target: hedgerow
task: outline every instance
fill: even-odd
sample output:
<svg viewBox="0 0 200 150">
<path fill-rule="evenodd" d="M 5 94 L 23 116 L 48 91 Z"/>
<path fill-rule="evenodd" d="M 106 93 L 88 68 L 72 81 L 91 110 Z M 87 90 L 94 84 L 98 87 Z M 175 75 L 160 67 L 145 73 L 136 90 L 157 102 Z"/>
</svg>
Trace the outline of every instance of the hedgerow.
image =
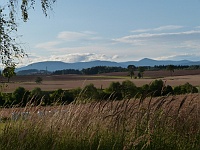
<svg viewBox="0 0 200 150">
<path fill-rule="evenodd" d="M 118 100 L 135 98 L 148 97 L 148 96 L 155 97 L 163 96 L 168 95 L 177 95 L 189 93 L 198 93 L 198 89 L 192 85 L 188 83 L 181 85 L 173 87 L 169 85 L 165 85 L 162 80 L 155 80 L 150 85 L 146 84 L 138 88 L 132 81 L 126 80 L 121 83 L 119 82 L 114 82 L 110 83 L 109 87 L 105 89 L 100 89 L 96 88 L 93 84 L 86 85 L 83 89 L 80 88 L 68 90 L 64 90 L 60 89 L 53 91 L 43 91 L 37 87 L 30 91 L 27 90 L 22 87 L 18 87 L 13 93 L 0 93 L 0 106 L 3 107 L 20 106 L 24 107 L 29 103 L 36 106 L 40 104 L 44 106 L 49 105 L 68 104 L 78 99 L 86 102 L 90 101 L 113 100 Z"/>
</svg>

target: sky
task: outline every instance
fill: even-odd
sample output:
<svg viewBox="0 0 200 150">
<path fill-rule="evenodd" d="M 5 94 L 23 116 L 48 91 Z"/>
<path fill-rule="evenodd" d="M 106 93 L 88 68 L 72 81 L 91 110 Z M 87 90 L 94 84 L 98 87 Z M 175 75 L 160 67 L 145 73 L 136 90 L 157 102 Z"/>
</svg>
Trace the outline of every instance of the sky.
<svg viewBox="0 0 200 150">
<path fill-rule="evenodd" d="M 200 0 L 58 0 L 53 6 L 53 11 L 49 11 L 49 16 L 45 17 L 42 13 L 40 3 L 36 3 L 35 10 L 31 10 L 28 22 L 24 23 L 20 20 L 18 22 L 18 35 L 20 35 L 20 40 L 28 56 L 27 58 L 20 59 L 20 65 L 26 65 L 34 62 L 47 61 L 80 62 L 98 60 L 102 60 L 120 62 L 140 60 L 144 58 L 149 58 L 157 60 L 185 60 L 200 61 Z"/>
</svg>

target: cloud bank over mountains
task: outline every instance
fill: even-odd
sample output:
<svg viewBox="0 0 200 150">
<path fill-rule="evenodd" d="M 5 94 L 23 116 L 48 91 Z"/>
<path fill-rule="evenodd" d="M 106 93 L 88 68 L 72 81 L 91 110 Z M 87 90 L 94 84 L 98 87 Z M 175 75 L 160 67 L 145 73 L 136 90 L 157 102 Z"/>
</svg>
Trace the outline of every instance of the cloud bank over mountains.
<svg viewBox="0 0 200 150">
<path fill-rule="evenodd" d="M 190 28 L 178 25 L 167 25 L 154 28 L 138 29 L 132 30 L 121 36 L 111 35 L 113 36 L 105 35 L 100 35 L 99 33 L 92 31 L 82 31 L 78 32 L 72 31 L 61 31 L 55 35 L 54 40 L 36 44 L 34 49 L 38 49 L 44 53 L 48 53 L 47 58 L 43 55 L 30 54 L 29 59 L 30 62 L 37 62 L 43 60 L 47 61 L 48 60 L 54 61 L 54 60 L 66 62 L 83 62 L 97 60 L 104 60 L 120 62 L 121 61 L 126 61 L 139 60 L 146 57 L 158 60 L 181 60 L 186 59 L 188 60 L 199 61 L 200 55 L 200 26 Z"/>
</svg>

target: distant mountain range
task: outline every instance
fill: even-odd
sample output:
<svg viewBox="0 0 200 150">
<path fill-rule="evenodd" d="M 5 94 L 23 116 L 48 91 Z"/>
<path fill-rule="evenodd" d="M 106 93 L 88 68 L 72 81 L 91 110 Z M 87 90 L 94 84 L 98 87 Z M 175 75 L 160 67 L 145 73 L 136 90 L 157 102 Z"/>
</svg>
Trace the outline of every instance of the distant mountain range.
<svg viewBox="0 0 200 150">
<path fill-rule="evenodd" d="M 97 66 L 103 66 L 118 67 L 122 67 L 126 68 L 128 65 L 143 66 L 153 66 L 158 65 L 156 66 L 163 65 L 171 65 L 169 64 L 176 65 L 189 65 L 187 66 L 196 65 L 200 65 L 200 61 L 195 61 L 183 60 L 179 61 L 165 60 L 156 60 L 145 58 L 144 59 L 137 61 L 118 62 L 106 61 L 98 61 L 100 60 L 95 61 L 85 62 L 67 63 L 59 61 L 49 61 L 33 63 L 24 67 L 18 68 L 17 67 L 16 72 L 24 70 L 36 69 L 39 70 L 47 70 L 52 72 L 57 70 L 70 69 L 76 69 L 80 70 L 85 68 L 89 68 Z"/>
<path fill-rule="evenodd" d="M 168 60 L 155 60 L 147 58 L 144 58 L 144 59 L 137 61 L 131 61 L 121 63 L 124 64 L 128 66 L 130 64 L 134 64 L 136 66 L 152 66 L 152 67 L 156 65 L 158 66 L 161 65 L 180 65 L 184 66 L 185 65 L 189 66 L 194 65 L 200 65 L 200 61 L 196 61 L 182 60 L 178 61 Z"/>
</svg>

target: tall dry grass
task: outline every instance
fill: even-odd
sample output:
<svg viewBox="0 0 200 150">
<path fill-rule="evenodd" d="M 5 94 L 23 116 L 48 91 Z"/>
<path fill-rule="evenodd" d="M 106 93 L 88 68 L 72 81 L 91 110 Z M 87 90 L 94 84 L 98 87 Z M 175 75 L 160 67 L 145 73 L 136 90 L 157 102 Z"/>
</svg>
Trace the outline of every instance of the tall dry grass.
<svg viewBox="0 0 200 150">
<path fill-rule="evenodd" d="M 0 149 L 4 150 L 17 149 L 21 150 L 26 149 L 43 150 L 47 149 L 72 150 L 121 150 L 160 149 L 167 150 L 171 149 L 184 150 L 192 149 L 196 150 L 200 148 L 200 137 L 199 94 L 187 94 L 189 95 L 173 96 L 168 96 L 156 98 L 130 99 L 119 101 L 109 101 L 93 102 L 84 104 L 76 103 L 54 107 L 32 107 L 28 106 L 22 109 L 13 108 L 6 112 L 3 108 L 0 114 L 12 119 L 13 111 L 16 114 L 22 114 L 17 118 L 8 120 L 4 123 L 1 123 L 0 144 Z M 21 112 L 26 112 L 26 116 Z"/>
</svg>

